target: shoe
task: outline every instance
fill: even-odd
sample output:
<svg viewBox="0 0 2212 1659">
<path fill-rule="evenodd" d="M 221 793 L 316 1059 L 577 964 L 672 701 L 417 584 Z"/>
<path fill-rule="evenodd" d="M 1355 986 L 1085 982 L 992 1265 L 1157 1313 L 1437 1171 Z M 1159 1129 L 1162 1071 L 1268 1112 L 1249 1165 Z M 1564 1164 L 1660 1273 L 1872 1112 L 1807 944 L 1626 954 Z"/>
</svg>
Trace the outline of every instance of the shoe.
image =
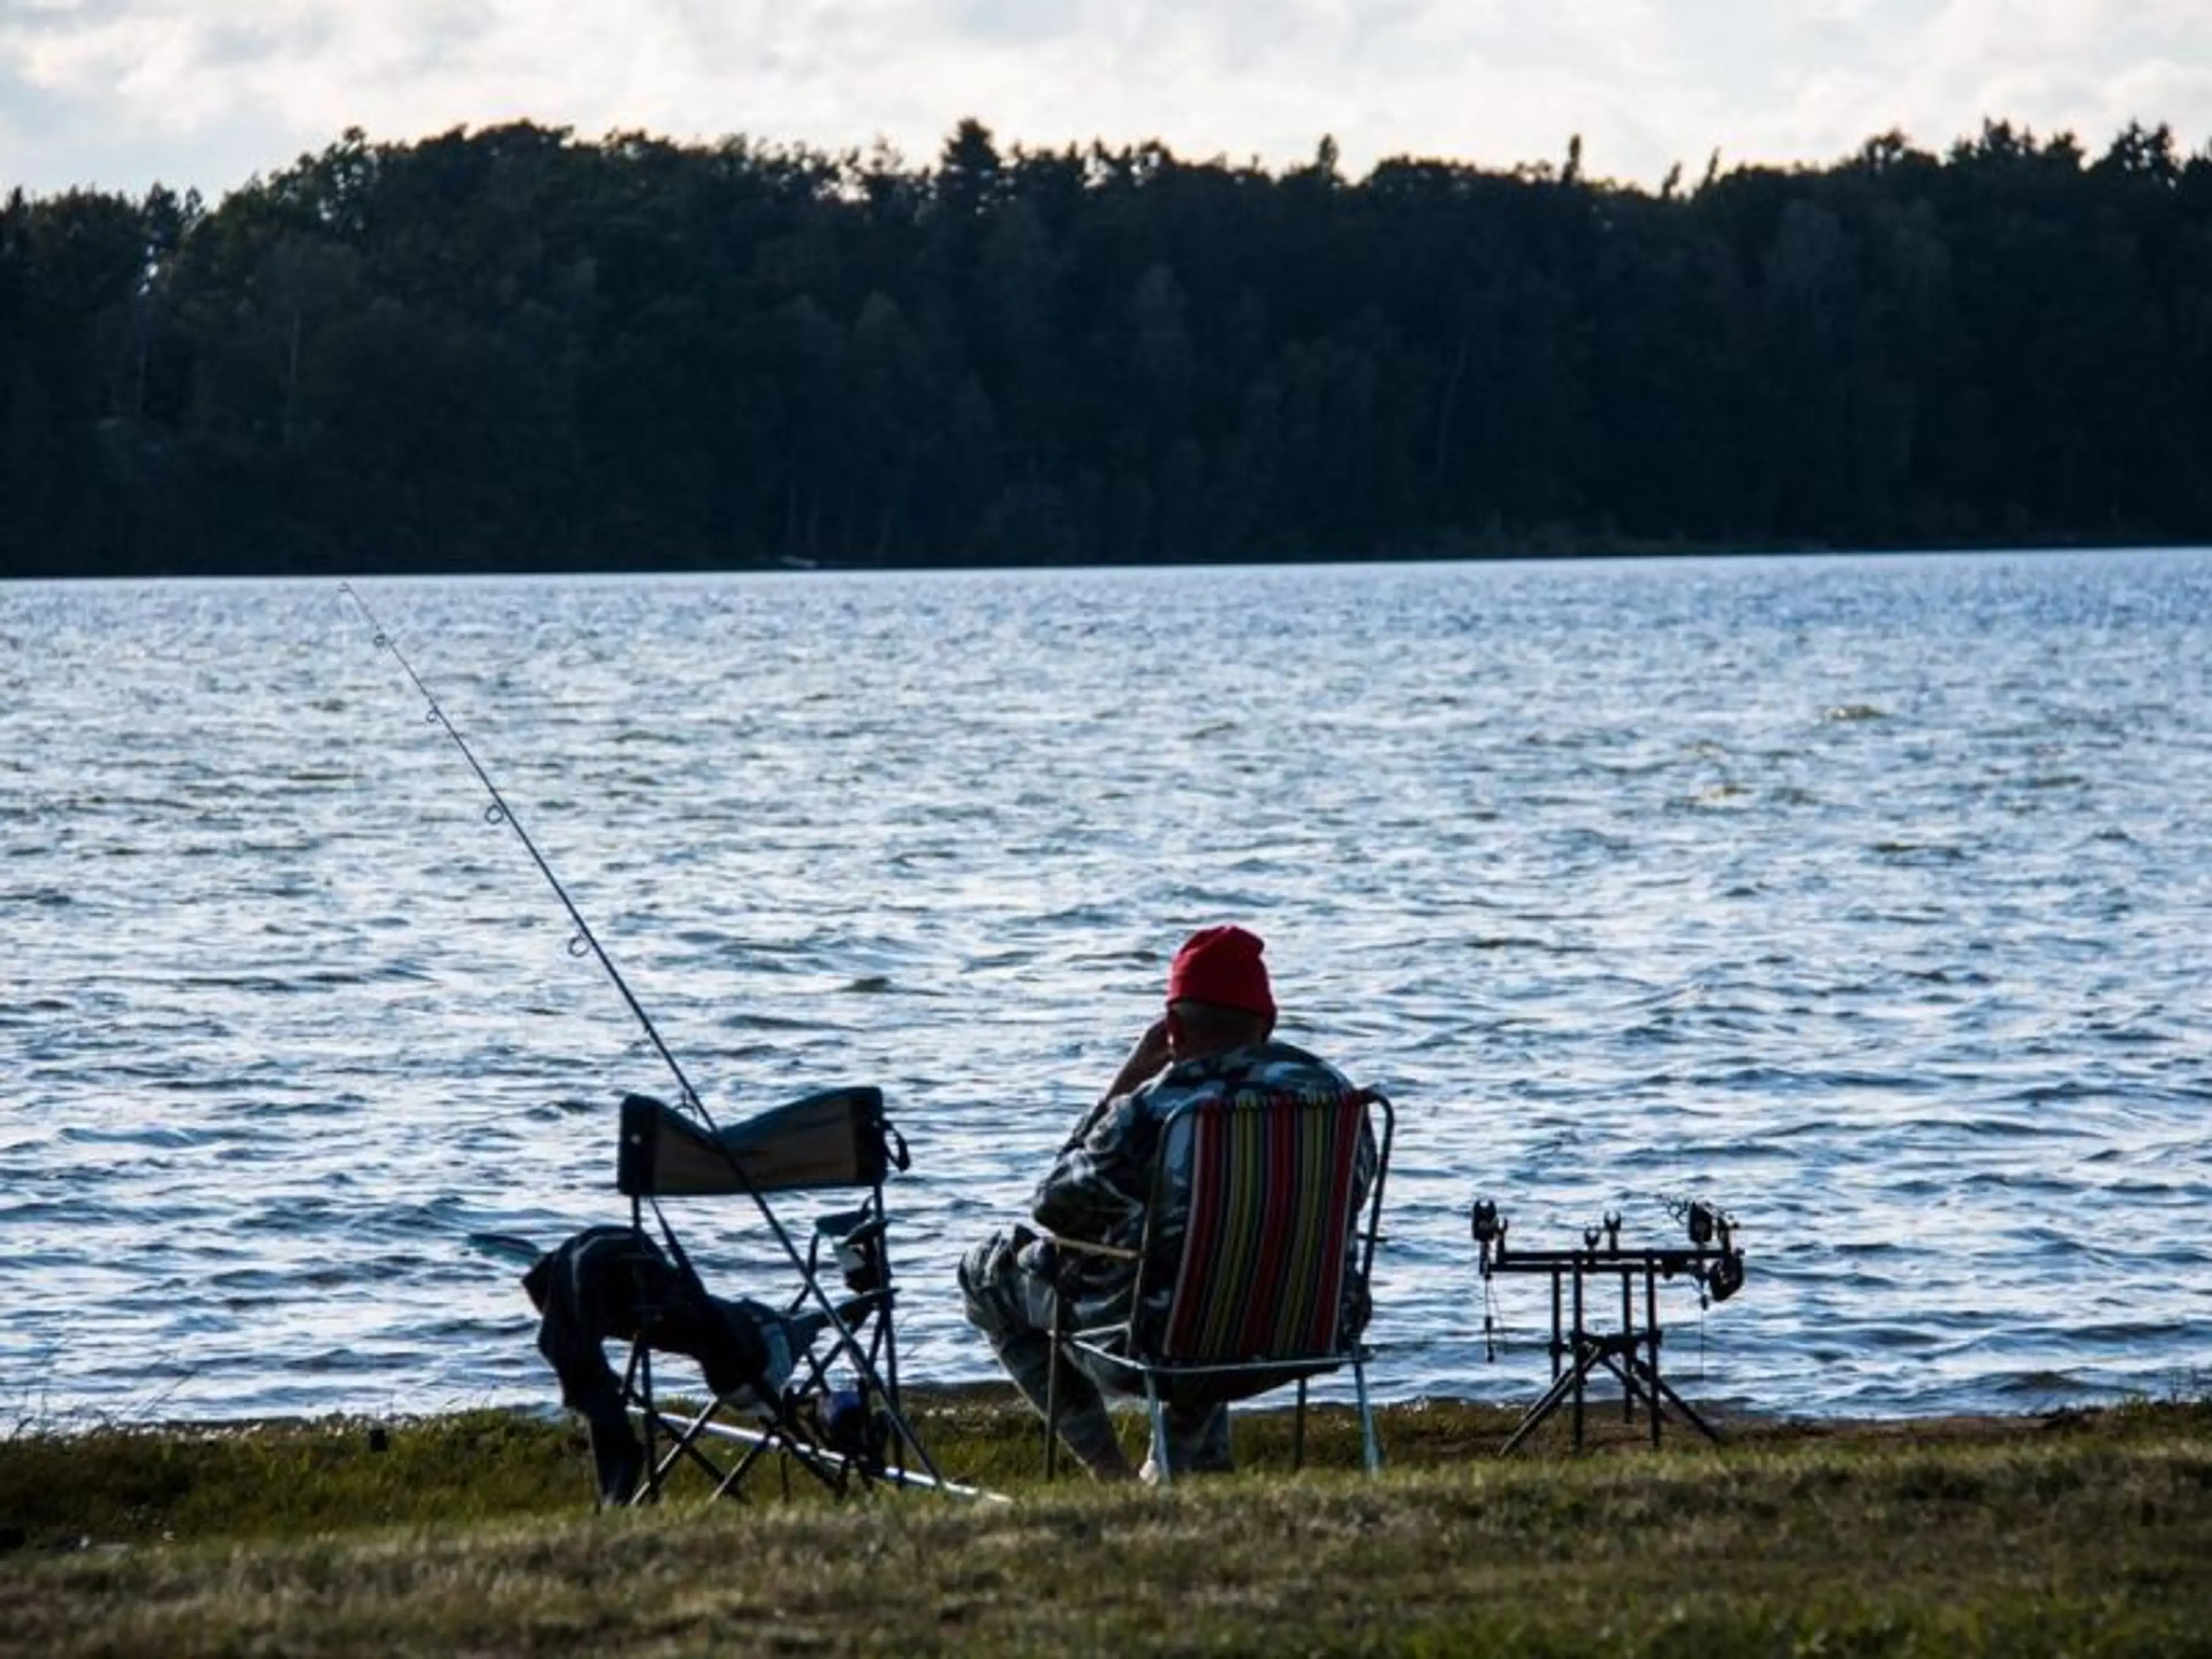
<svg viewBox="0 0 2212 1659">
<path fill-rule="evenodd" d="M 1170 1462 L 1170 1472 L 1176 1478 L 1187 1479 L 1191 1477 L 1234 1474 L 1234 1462 L 1224 1459 L 1196 1461 L 1186 1463 L 1178 1459 Z M 1162 1483 L 1161 1474 L 1154 1459 L 1149 1455 L 1138 1471 L 1137 1478 L 1145 1486 L 1156 1487 Z"/>
<path fill-rule="evenodd" d="M 1230 1415 L 1226 1407 L 1219 1405 L 1188 1411 L 1169 1410 L 1166 1425 L 1168 1474 L 1174 1476 L 1224 1474 L 1235 1471 L 1230 1437 Z M 1146 1485 L 1158 1486 L 1163 1477 L 1153 1456 L 1149 1454 L 1138 1475 Z"/>
</svg>

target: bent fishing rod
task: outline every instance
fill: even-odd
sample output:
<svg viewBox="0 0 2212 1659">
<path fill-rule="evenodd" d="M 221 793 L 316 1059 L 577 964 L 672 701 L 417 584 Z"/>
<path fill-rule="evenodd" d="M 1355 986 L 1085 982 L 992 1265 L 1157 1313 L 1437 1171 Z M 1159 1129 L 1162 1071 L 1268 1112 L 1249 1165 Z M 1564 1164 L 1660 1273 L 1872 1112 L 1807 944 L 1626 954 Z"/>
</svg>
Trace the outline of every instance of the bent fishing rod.
<svg viewBox="0 0 2212 1659">
<path fill-rule="evenodd" d="M 838 1346 L 864 1373 L 874 1378 L 875 1365 L 843 1316 L 824 1291 L 798 1247 L 732 1150 L 721 1141 L 718 1126 L 667 1044 L 530 834 L 440 702 L 351 583 L 340 583 L 340 592 L 354 604 L 371 629 L 374 645 L 392 656 L 427 705 L 426 720 L 437 726 L 454 744 L 491 799 L 484 815 L 488 823 L 511 829 L 561 903 L 575 930 L 568 946 L 572 955 L 589 954 L 599 963 L 675 1079 L 683 1103 L 715 1141 L 738 1186 L 752 1201 L 836 1335 Z M 878 1379 L 876 1388 L 886 1395 L 883 1407 L 907 1445 L 916 1453 L 933 1480 L 944 1478 Z"/>
<path fill-rule="evenodd" d="M 568 947 L 572 955 L 591 954 L 601 966 L 678 1084 L 681 1100 L 711 1133 L 717 1129 L 714 1119 L 649 1017 L 537 844 L 432 691 L 351 583 L 341 583 L 339 591 L 354 603 L 370 626 L 374 646 L 389 653 L 426 702 L 426 720 L 438 726 L 453 744 L 490 798 L 485 821 L 495 827 L 503 824 L 512 830 L 565 910 L 574 928 Z"/>
</svg>

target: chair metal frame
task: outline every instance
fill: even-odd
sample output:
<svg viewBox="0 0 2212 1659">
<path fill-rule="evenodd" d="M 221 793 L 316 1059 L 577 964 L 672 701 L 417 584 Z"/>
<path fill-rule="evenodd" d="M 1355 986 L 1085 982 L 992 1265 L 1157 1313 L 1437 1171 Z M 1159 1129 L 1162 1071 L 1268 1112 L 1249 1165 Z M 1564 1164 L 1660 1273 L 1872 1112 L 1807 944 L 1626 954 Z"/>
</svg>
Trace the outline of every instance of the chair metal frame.
<svg viewBox="0 0 2212 1659">
<path fill-rule="evenodd" d="M 738 1496 L 749 1475 L 778 1453 L 787 1493 L 795 1468 L 836 1495 L 881 1485 L 935 1489 L 962 1496 L 994 1496 L 945 1480 L 910 1426 L 901 1405 L 884 1180 L 891 1169 L 907 1167 L 904 1143 L 882 1115 L 878 1090 L 825 1091 L 713 1137 L 684 1128 L 669 1107 L 641 1096 L 626 1100 L 617 1187 L 629 1197 L 632 1229 L 649 1243 L 648 1207 L 678 1272 L 699 1280 L 661 1206 L 665 1196 L 749 1197 L 780 1232 L 765 1194 L 856 1186 L 862 1194 L 857 1207 L 817 1218 L 805 1253 L 787 1252 L 802 1280 L 784 1311 L 788 1317 L 813 1307 L 814 1340 L 790 1354 L 793 1368 L 774 1399 L 708 1392 L 702 1405 L 674 1409 L 659 1397 L 654 1364 L 657 1307 L 642 1295 L 621 1388 L 643 1445 L 643 1470 L 630 1504 L 655 1503 L 680 1465 L 692 1463 L 712 1482 L 712 1497 Z M 836 1146 L 828 1168 L 775 1166 L 793 1162 L 775 1144 L 776 1119 L 823 1102 L 859 1109 L 858 1147 Z M 639 1150 L 641 1138 L 671 1129 L 684 1143 L 665 1181 Z M 846 1297 L 834 1299 L 823 1285 L 832 1267 L 843 1274 Z M 830 1373 L 842 1366 L 851 1376 L 846 1389 L 833 1388 Z"/>
<path fill-rule="evenodd" d="M 1364 1468 L 1378 1473 L 1383 1459 L 1368 1389 L 1366 1369 L 1374 1351 L 1363 1336 L 1343 1331 L 1341 1293 L 1329 1309 L 1326 1340 L 1244 1354 L 1169 1352 L 1186 1297 L 1206 1297 L 1213 1263 L 1194 1261 L 1189 1218 L 1179 1260 L 1167 1261 L 1155 1247 L 1154 1231 L 1169 1194 L 1173 1159 L 1193 1155 L 1195 1114 L 1307 1110 L 1319 1103 L 1304 1091 L 1257 1088 L 1182 1103 L 1162 1120 L 1142 1241 L 1135 1250 L 1063 1237 L 1053 1240 L 1058 1251 L 1133 1261 L 1136 1272 L 1127 1316 L 1094 1327 L 1070 1327 L 1066 1297 L 1057 1305 L 1046 1422 L 1046 1475 L 1057 1474 L 1060 1367 L 1079 1362 L 1094 1378 L 1115 1377 L 1114 1392 L 1142 1393 L 1147 1407 L 1153 1464 L 1161 1485 L 1170 1481 L 1166 1411 L 1181 1398 L 1228 1403 L 1296 1383 L 1293 1466 L 1303 1467 L 1309 1382 L 1316 1376 L 1349 1367 L 1352 1374 Z M 1357 1088 L 1338 1096 L 1332 1109 L 1358 1113 L 1363 1133 L 1345 1138 L 1355 1160 L 1363 1144 L 1374 1146 L 1372 1186 L 1328 1224 L 1328 1235 L 1307 1250 L 1309 1260 L 1340 1259 L 1363 1287 L 1370 1285 L 1395 1127 L 1395 1109 L 1379 1089 Z M 1295 1210 L 1228 1218 L 1249 1223 L 1249 1233 L 1222 1238 L 1218 1260 L 1269 1240 L 1300 1218 Z M 1147 1302 L 1165 1283 L 1170 1293 L 1164 1317 L 1148 1317 Z"/>
<path fill-rule="evenodd" d="M 635 1506 L 657 1502 L 678 1467 L 690 1462 L 712 1482 L 711 1498 L 738 1495 L 748 1477 L 770 1454 L 782 1454 L 785 1496 L 790 1492 L 789 1470 L 798 1468 L 835 1495 L 880 1480 L 904 1484 L 937 1484 L 929 1476 L 908 1469 L 908 1443 L 878 1423 L 878 1403 L 898 1409 L 898 1387 L 890 1267 L 883 1241 L 888 1220 L 878 1186 L 854 1214 L 866 1217 L 860 1230 L 873 1234 L 872 1258 L 881 1283 L 841 1303 L 836 1311 L 860 1348 L 844 1418 L 823 1416 L 820 1403 L 835 1396 L 830 1374 L 843 1351 L 837 1344 L 825 1356 L 813 1345 L 793 1353 L 791 1378 L 772 1400 L 713 1394 L 682 1415 L 665 1404 L 657 1390 L 653 1363 L 658 1308 L 642 1294 L 622 1383 L 624 1403 L 638 1426 L 645 1461 L 640 1483 L 629 1501 Z M 821 1271 L 823 1243 L 841 1244 L 834 1226 L 843 1216 L 819 1218 L 808 1247 L 805 1270 L 810 1279 Z M 658 1205 L 651 1206 L 679 1270 L 694 1273 Z M 648 1240 L 644 1196 L 632 1195 L 631 1226 Z M 803 1287 L 783 1310 L 787 1316 L 801 1312 L 809 1297 Z M 727 1445 L 738 1452 L 733 1462 L 708 1449 L 710 1444 Z M 859 1433 L 839 1432 L 839 1421 L 858 1421 Z"/>
</svg>

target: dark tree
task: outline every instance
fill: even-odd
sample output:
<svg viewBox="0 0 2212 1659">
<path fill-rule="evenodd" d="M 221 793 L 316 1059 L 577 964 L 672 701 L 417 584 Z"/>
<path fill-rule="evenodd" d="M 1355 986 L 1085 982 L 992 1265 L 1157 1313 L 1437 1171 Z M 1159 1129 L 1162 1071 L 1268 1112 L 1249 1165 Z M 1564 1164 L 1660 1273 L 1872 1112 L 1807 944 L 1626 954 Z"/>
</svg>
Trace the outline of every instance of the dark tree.
<svg viewBox="0 0 2212 1659">
<path fill-rule="evenodd" d="M 1291 169 L 1181 158 L 1162 143 L 1010 152 L 968 119 L 918 168 L 886 147 L 836 156 L 736 137 L 707 147 L 519 124 L 386 145 L 356 131 L 210 207 L 188 193 L 0 200 L 0 574 L 1266 559 L 1689 548 L 2172 541 L 2212 539 L 2212 152 L 2184 155 L 2169 127 L 2130 124 L 2100 155 L 1996 120 L 1938 155 L 1890 131 L 1828 168 L 1707 167 L 1693 188 L 1676 167 L 1655 195 L 1593 177 L 1578 137 L 1564 158 L 1501 171 L 1404 156 L 1349 179 L 1332 139 Z"/>
</svg>

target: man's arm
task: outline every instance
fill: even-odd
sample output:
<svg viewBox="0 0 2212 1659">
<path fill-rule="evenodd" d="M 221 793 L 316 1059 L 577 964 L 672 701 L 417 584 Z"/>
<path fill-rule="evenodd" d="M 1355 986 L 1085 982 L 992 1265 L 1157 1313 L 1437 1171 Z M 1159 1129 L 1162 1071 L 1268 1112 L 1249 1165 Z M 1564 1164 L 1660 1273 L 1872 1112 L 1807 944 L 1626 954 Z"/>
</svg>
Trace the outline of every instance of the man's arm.
<svg viewBox="0 0 2212 1659">
<path fill-rule="evenodd" d="M 1122 1094 L 1102 1103 L 1086 1117 L 1083 1131 L 1065 1148 L 1032 1194 L 1032 1213 L 1038 1225 L 1049 1233 L 1079 1241 L 1112 1243 L 1131 1243 L 1140 1230 L 1149 1176 L 1151 1119 L 1139 1096 Z"/>
</svg>

